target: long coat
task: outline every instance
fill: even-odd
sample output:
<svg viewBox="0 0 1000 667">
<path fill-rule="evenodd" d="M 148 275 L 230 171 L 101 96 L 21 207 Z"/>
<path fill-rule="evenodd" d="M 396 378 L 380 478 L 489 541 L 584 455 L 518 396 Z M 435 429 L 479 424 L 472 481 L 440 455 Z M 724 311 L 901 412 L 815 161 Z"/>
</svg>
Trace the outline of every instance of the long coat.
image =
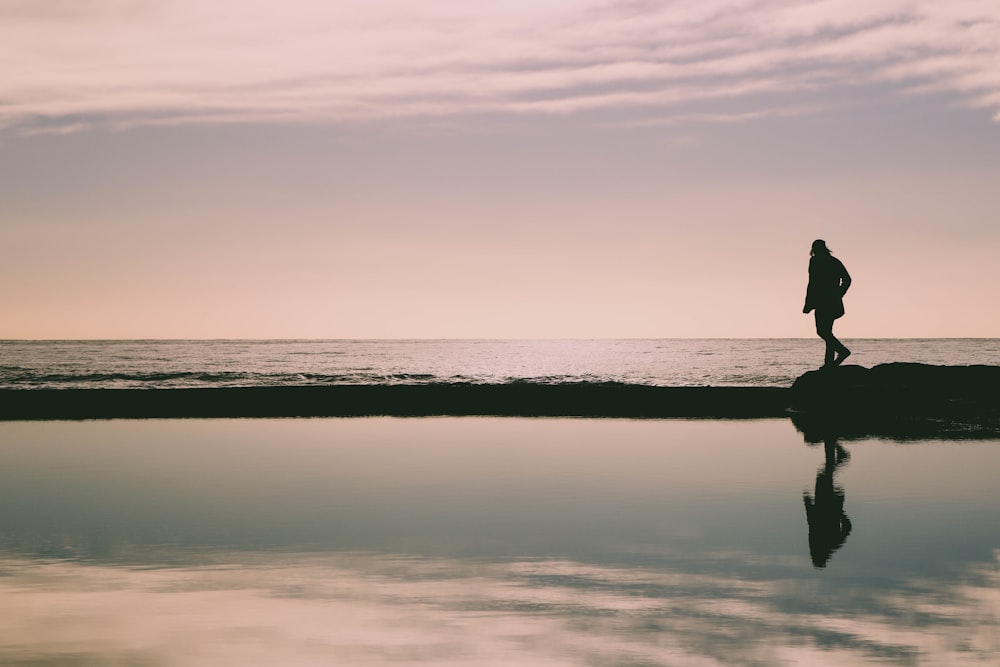
<svg viewBox="0 0 1000 667">
<path fill-rule="evenodd" d="M 851 278 L 843 264 L 840 260 L 828 254 L 818 254 L 811 257 L 809 265 L 809 277 L 804 310 L 807 313 L 815 309 L 818 315 L 829 317 L 838 318 L 844 314 L 843 296 L 851 285 Z"/>
</svg>

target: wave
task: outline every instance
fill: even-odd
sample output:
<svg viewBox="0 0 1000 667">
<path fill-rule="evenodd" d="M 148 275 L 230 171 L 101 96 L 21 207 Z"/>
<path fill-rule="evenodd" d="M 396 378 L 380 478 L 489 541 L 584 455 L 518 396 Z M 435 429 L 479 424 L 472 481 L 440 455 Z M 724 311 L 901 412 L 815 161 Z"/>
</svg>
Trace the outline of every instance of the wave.
<svg viewBox="0 0 1000 667">
<path fill-rule="evenodd" d="M 407 384 L 426 384 L 459 386 L 482 384 L 531 384 L 600 383 L 614 380 L 591 375 L 579 376 L 509 377 L 501 378 L 479 377 L 466 375 L 442 377 L 431 373 L 390 373 L 366 371 L 335 374 L 311 373 L 269 373 L 234 371 L 197 372 L 183 371 L 157 372 L 117 372 L 41 373 L 28 369 L 7 367 L 0 370 L 0 388 L 12 389 L 133 388 L 203 388 L 222 387 L 348 385 L 368 385 L 377 386 Z"/>
<path fill-rule="evenodd" d="M 750 340 L 468 341 L 59 341 L 37 342 L 0 341 L 0 388 L 33 389 L 110 388 L 119 389 L 431 384 L 435 383 L 552 385 L 572 383 L 619 382 L 624 384 L 679 387 L 726 386 L 785 387 L 818 364 L 821 342 L 810 340 Z M 857 339 L 852 345 L 857 363 L 867 366 L 898 361 L 951 365 L 978 363 L 1000 365 L 1000 340 L 881 341 Z"/>
<path fill-rule="evenodd" d="M 0 386 L 11 388 L 27 387 L 40 388 L 105 387 L 177 386 L 194 385 L 227 385 L 247 379 L 247 374 L 230 372 L 213 373 L 177 372 L 92 372 L 70 373 L 41 373 L 22 368 L 19 372 L 11 372 L 8 368 L 0 372 Z"/>
<path fill-rule="evenodd" d="M 179 371 L 161 372 L 115 372 L 41 373 L 27 369 L 7 369 L 0 370 L 0 389 L 148 389 L 321 386 L 347 385 L 364 386 L 425 385 L 461 387 L 475 385 L 513 385 L 517 386 L 583 384 L 589 385 L 608 384 L 655 385 L 653 381 L 601 376 L 590 374 L 533 376 L 529 377 L 460 375 L 440 376 L 430 373 L 392 373 L 365 371 L 334 374 L 312 373 L 269 373 L 234 371 L 196 372 Z"/>
</svg>

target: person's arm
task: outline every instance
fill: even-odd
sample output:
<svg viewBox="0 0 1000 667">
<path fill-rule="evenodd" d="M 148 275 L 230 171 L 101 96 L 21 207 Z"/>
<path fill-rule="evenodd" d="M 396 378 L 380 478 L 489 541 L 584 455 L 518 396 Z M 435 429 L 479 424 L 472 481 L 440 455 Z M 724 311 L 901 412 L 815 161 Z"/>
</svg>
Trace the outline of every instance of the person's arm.
<svg viewBox="0 0 1000 667">
<path fill-rule="evenodd" d="M 809 269 L 809 283 L 807 286 L 805 301 L 802 313 L 807 314 L 813 310 L 814 308 L 811 297 L 812 289 L 812 279 L 814 258 L 810 258 Z"/>
<path fill-rule="evenodd" d="M 840 266 L 841 271 L 840 282 L 841 296 L 845 295 L 849 288 L 852 282 L 851 277 L 841 261 Z"/>
</svg>

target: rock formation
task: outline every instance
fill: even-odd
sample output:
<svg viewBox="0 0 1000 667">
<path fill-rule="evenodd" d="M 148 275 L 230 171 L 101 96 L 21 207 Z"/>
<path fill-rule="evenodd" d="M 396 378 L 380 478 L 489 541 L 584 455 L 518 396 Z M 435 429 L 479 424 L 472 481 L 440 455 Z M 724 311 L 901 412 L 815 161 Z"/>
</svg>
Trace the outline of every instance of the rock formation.
<svg viewBox="0 0 1000 667">
<path fill-rule="evenodd" d="M 1000 433 L 1000 367 L 975 365 L 971 366 L 939 366 L 910 363 L 888 363 L 869 368 L 851 365 L 808 372 L 797 379 L 791 389 L 789 401 L 796 424 L 808 437 L 810 430 L 820 439 L 822 431 L 836 430 L 843 437 L 859 436 L 867 432 L 874 434 L 890 430 L 902 436 L 927 437 L 930 431 L 947 437 L 978 436 Z"/>
</svg>

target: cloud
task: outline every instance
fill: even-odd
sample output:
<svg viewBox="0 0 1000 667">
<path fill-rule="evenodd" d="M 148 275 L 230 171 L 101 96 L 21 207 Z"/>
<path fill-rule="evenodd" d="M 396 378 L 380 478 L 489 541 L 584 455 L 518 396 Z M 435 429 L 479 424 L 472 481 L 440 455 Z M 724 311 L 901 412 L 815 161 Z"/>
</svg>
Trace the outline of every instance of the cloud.
<svg viewBox="0 0 1000 667">
<path fill-rule="evenodd" d="M 948 93 L 970 107 L 1000 108 L 1000 21 L 993 0 L 927 1 L 795 0 L 735 0 L 692 3 L 588 0 L 487 3 L 441 0 L 414 3 L 401 0 L 284 1 L 108 0 L 45 3 L 0 0 L 0 39 L 7 55 L 0 64 L 0 126 L 101 124 L 130 125 L 194 122 L 350 122 L 412 117 L 457 117 L 473 114 L 620 114 L 637 120 L 647 115 L 690 114 L 692 105 L 707 106 L 706 117 L 753 116 L 781 102 L 800 105 L 822 95 L 843 97 L 859 84 Z"/>
</svg>

